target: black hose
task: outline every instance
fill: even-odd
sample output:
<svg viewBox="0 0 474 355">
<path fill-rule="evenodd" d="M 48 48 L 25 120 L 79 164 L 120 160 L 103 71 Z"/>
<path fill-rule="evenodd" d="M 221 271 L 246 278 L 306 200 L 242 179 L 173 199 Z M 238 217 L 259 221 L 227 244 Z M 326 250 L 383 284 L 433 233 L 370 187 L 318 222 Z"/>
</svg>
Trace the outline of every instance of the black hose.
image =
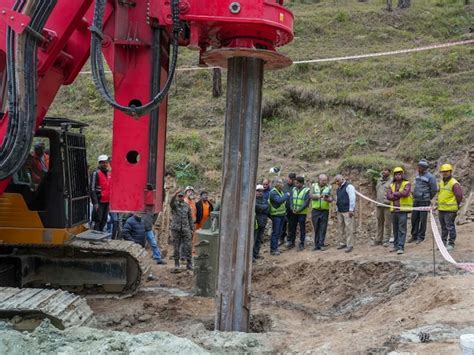
<svg viewBox="0 0 474 355">
<path fill-rule="evenodd" d="M 7 132 L 0 148 L 0 179 L 4 179 L 12 175 L 21 168 L 28 156 L 35 132 L 36 115 L 37 57 L 37 38 L 27 30 L 17 36 L 11 28 L 7 28 L 7 57 L 8 103 L 9 103 Z M 34 31 L 41 33 L 47 20 L 54 8 L 57 0 L 17 0 L 13 8 L 16 11 L 21 11 L 32 18 L 29 27 Z"/>
<path fill-rule="evenodd" d="M 179 17 L 179 0 L 172 0 L 171 5 L 173 30 L 172 43 L 172 47 L 173 51 L 171 59 L 168 77 L 163 89 L 156 94 L 149 102 L 141 106 L 125 106 L 120 104 L 116 101 L 107 86 L 101 49 L 104 12 L 105 12 L 106 0 L 96 0 L 94 12 L 93 25 L 91 28 L 92 35 L 91 44 L 91 69 L 95 85 L 97 89 L 106 102 L 116 109 L 133 116 L 141 116 L 155 110 L 166 96 L 171 86 L 177 64 L 178 52 L 179 45 L 178 40 L 181 29 Z"/>
</svg>

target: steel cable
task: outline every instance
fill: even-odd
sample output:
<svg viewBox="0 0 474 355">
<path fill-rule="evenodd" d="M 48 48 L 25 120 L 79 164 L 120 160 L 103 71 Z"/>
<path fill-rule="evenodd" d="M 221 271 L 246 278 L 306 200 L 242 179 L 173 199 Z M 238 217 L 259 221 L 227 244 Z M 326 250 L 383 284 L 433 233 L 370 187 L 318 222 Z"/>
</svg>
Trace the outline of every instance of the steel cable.
<svg viewBox="0 0 474 355">
<path fill-rule="evenodd" d="M 0 148 L 0 179 L 4 179 L 14 174 L 26 162 L 34 136 L 36 118 L 37 54 L 38 39 L 29 30 L 41 33 L 48 18 L 55 6 L 57 0 L 40 0 L 32 1 L 18 0 L 14 5 L 13 9 L 31 17 L 29 28 L 22 33 L 17 35 L 11 28 L 7 28 L 7 77 L 8 105 L 8 123 L 6 135 Z"/>
<path fill-rule="evenodd" d="M 172 46 L 172 55 L 170 63 L 169 74 L 163 89 L 154 96 L 152 100 L 141 106 L 125 106 L 118 103 L 114 98 L 107 86 L 101 48 L 102 39 L 103 21 L 105 10 L 106 0 L 96 0 L 94 12 L 93 25 L 90 29 L 92 33 L 91 46 L 91 69 L 94 83 L 97 89 L 107 103 L 116 109 L 133 116 L 140 116 L 155 110 L 166 96 L 171 86 L 177 64 L 178 50 L 179 45 L 178 40 L 181 29 L 179 18 L 179 0 L 171 0 L 172 22 L 173 27 Z"/>
</svg>

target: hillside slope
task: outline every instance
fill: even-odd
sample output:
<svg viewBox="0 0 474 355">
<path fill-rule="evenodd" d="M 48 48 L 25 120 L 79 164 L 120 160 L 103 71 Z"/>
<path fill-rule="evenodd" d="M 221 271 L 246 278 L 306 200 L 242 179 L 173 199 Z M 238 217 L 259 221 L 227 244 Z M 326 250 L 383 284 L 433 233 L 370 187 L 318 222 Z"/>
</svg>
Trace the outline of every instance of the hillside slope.
<svg viewBox="0 0 474 355">
<path fill-rule="evenodd" d="M 474 45 L 465 45 L 450 48 L 362 60 L 294 65 L 286 70 L 265 73 L 263 116 L 263 130 L 260 159 L 261 176 L 272 166 L 282 166 L 285 173 L 290 169 L 312 176 L 324 169 L 332 172 L 343 167 L 377 168 L 386 163 L 411 162 L 422 157 L 434 160 L 447 156 L 455 157 L 474 141 L 474 107 L 473 102 L 474 82 Z M 322 58 L 395 50 L 473 38 L 474 8 L 456 0 L 414 1 L 411 9 L 386 12 L 382 1 L 332 0 L 300 0 L 287 3 L 296 17 L 294 42 L 281 50 L 295 60 Z M 202 70 L 191 72 L 179 72 L 170 94 L 167 169 L 175 174 L 181 184 L 191 183 L 216 189 L 219 184 L 224 120 L 225 98 L 211 98 L 211 71 Z M 111 141 L 111 111 L 99 97 L 89 76 L 82 74 L 73 85 L 63 88 L 51 111 L 50 115 L 64 115 L 90 123 L 87 133 L 91 163 L 98 153 L 109 153 Z M 182 48 L 180 65 L 196 65 L 197 53 Z"/>
</svg>

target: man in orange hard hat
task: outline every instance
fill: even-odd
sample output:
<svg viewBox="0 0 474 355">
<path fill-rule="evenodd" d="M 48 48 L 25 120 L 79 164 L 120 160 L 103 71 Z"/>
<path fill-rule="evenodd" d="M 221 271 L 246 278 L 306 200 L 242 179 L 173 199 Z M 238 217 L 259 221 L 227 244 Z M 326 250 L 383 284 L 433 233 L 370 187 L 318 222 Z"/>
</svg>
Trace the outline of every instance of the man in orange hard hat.
<svg viewBox="0 0 474 355">
<path fill-rule="evenodd" d="M 453 168 L 451 164 L 443 164 L 440 169 L 440 171 L 442 178 L 439 182 L 438 205 L 439 217 L 442 233 L 442 239 L 448 250 L 452 250 L 455 245 L 456 233 L 455 224 L 455 220 L 463 198 L 462 188 L 458 181 L 452 177 Z"/>
</svg>

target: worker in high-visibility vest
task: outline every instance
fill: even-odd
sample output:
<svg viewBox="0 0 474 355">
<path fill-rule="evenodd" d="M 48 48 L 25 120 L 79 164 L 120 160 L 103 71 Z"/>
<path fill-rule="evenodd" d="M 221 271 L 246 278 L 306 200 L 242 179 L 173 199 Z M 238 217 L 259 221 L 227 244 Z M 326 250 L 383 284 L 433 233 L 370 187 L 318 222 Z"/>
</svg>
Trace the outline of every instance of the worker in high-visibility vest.
<svg viewBox="0 0 474 355">
<path fill-rule="evenodd" d="M 332 194 L 332 189 L 326 174 L 319 174 L 318 181 L 312 184 L 310 196 L 312 209 L 311 216 L 314 232 L 314 251 L 324 250 L 324 245 L 327 228 L 329 217 L 329 213 L 331 202 L 333 201 Z"/>
<path fill-rule="evenodd" d="M 270 191 L 268 200 L 270 209 L 270 217 L 272 221 L 272 232 L 271 236 L 270 249 L 271 255 L 277 256 L 281 254 L 278 249 L 279 241 L 282 232 L 283 224 L 286 214 L 286 204 L 289 196 L 282 191 L 283 185 L 283 181 L 278 178 L 273 181 L 273 187 Z"/>
<path fill-rule="evenodd" d="M 404 249 L 407 232 L 407 225 L 408 213 L 411 212 L 413 205 L 413 199 L 411 191 L 411 184 L 406 179 L 404 175 L 404 171 L 402 167 L 396 167 L 393 171 L 393 181 L 390 185 L 390 189 L 387 193 L 387 200 L 389 200 L 391 204 L 392 219 L 394 239 L 394 246 L 391 252 L 397 252 L 399 255 L 404 253 Z"/>
<path fill-rule="evenodd" d="M 438 203 L 439 219 L 442 232 L 442 239 L 448 250 L 452 250 L 455 245 L 456 235 L 455 220 L 463 198 L 462 188 L 458 181 L 452 176 L 453 168 L 451 164 L 443 164 L 440 169 L 442 178 L 439 182 Z"/>
<path fill-rule="evenodd" d="M 310 189 L 305 186 L 305 178 L 300 176 L 296 178 L 295 186 L 290 193 L 290 208 L 292 212 L 292 216 L 289 222 L 289 249 L 295 245 L 297 228 L 299 225 L 300 233 L 300 241 L 298 251 L 303 251 L 305 244 L 306 231 L 305 227 L 306 223 L 306 218 L 309 212 L 310 196 Z"/>
</svg>

